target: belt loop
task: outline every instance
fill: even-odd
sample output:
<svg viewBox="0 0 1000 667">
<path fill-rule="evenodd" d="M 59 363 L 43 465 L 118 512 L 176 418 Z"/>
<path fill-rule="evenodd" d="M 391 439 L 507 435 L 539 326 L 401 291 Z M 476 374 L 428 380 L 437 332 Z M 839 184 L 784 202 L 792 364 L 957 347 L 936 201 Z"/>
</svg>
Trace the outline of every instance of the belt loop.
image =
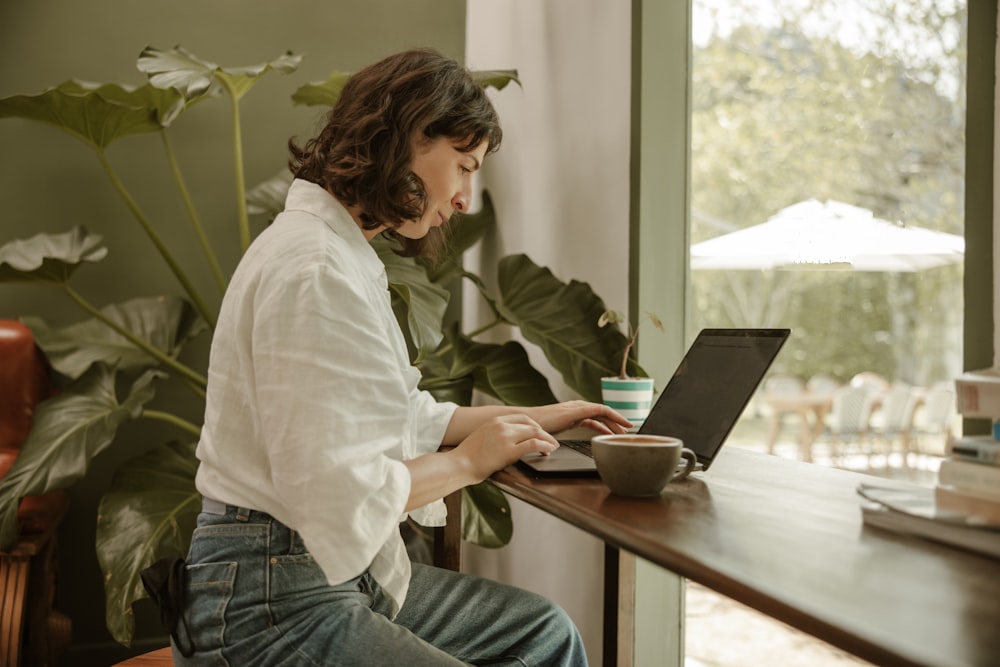
<svg viewBox="0 0 1000 667">
<path fill-rule="evenodd" d="M 236 517 L 235 517 L 237 521 L 246 522 L 249 520 L 250 509 L 240 507 L 237 508 Z"/>
</svg>

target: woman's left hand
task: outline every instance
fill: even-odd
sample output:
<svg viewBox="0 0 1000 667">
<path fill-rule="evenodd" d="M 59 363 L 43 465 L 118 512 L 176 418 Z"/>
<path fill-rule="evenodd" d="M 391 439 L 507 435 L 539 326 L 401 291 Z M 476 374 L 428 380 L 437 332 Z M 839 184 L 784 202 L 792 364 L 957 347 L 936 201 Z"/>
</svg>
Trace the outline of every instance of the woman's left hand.
<svg viewBox="0 0 1000 667">
<path fill-rule="evenodd" d="M 547 432 L 554 433 L 577 427 L 589 428 L 600 434 L 617 434 L 626 432 L 632 425 L 627 419 L 611 408 L 602 404 L 578 400 L 528 408 L 524 412 L 535 421 Z"/>
</svg>

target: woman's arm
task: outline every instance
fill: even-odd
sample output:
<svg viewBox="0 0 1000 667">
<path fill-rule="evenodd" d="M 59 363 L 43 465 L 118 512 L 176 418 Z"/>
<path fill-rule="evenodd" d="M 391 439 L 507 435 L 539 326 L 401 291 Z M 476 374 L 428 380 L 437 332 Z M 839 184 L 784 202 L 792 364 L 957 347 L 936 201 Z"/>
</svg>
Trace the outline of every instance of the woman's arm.
<svg viewBox="0 0 1000 667">
<path fill-rule="evenodd" d="M 475 411 L 459 417 L 464 426 L 480 417 L 486 418 L 454 449 L 424 455 L 404 462 L 410 473 L 411 483 L 409 496 L 405 509 L 409 511 L 439 499 L 459 489 L 482 481 L 495 472 L 515 462 L 528 453 L 535 452 L 549 453 L 559 446 L 556 440 L 540 426 L 524 414 L 498 414 L 489 405 L 482 408 L 464 408 Z"/>
<path fill-rule="evenodd" d="M 462 488 L 482 481 L 498 470 L 512 464 L 527 454 L 534 452 L 549 453 L 559 446 L 551 434 L 578 426 L 588 427 L 600 433 L 622 433 L 632 424 L 608 406 L 582 401 L 573 401 L 537 407 L 480 406 L 474 407 L 458 407 L 453 414 L 442 441 L 443 445 L 458 445 L 455 449 L 424 455 L 404 462 L 410 472 L 411 486 L 406 511 L 420 507 Z"/>
<path fill-rule="evenodd" d="M 442 439 L 442 445 L 456 445 L 466 438 L 477 428 L 489 420 L 494 418 L 516 414 L 526 415 L 549 433 L 555 433 L 579 426 L 590 428 L 601 434 L 622 433 L 631 427 L 631 423 L 611 408 L 600 404 L 583 401 L 570 401 L 542 406 L 528 407 L 494 406 L 458 407 L 455 411 Z"/>
</svg>

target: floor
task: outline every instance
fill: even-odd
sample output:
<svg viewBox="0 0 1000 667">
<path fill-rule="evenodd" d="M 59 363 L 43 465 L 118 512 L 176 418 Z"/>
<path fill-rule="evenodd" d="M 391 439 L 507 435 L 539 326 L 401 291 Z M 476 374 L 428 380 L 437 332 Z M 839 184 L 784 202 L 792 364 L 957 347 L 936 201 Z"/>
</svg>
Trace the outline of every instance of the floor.
<svg viewBox="0 0 1000 667">
<path fill-rule="evenodd" d="M 870 664 L 809 635 L 798 631 L 693 582 L 688 582 L 686 600 L 685 667 L 758 667 L 764 665 L 787 667 L 840 667 Z M 904 466 L 898 454 L 885 461 L 883 456 L 870 462 L 866 456 L 849 456 L 839 462 L 841 466 L 876 475 L 908 480 L 921 484 L 933 485 L 943 446 L 939 443 L 922 443 L 922 447 L 933 454 L 911 457 L 910 466 Z M 743 419 L 725 445 L 759 450 L 757 443 L 763 442 L 764 419 Z M 790 423 L 781 433 L 774 453 L 779 456 L 798 459 L 800 453 L 794 439 L 798 428 Z M 822 444 L 814 449 L 814 462 L 821 465 L 833 465 Z"/>
</svg>

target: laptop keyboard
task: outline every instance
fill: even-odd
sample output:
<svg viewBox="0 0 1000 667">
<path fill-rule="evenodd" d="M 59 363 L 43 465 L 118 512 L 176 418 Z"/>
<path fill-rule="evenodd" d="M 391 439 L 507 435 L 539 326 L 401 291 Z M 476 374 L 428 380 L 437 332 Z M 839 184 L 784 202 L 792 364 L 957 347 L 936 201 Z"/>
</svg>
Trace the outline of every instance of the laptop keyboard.
<svg viewBox="0 0 1000 667">
<path fill-rule="evenodd" d="M 589 440 L 559 440 L 560 445 L 577 451 L 587 456 L 592 458 L 591 441 Z"/>
</svg>

